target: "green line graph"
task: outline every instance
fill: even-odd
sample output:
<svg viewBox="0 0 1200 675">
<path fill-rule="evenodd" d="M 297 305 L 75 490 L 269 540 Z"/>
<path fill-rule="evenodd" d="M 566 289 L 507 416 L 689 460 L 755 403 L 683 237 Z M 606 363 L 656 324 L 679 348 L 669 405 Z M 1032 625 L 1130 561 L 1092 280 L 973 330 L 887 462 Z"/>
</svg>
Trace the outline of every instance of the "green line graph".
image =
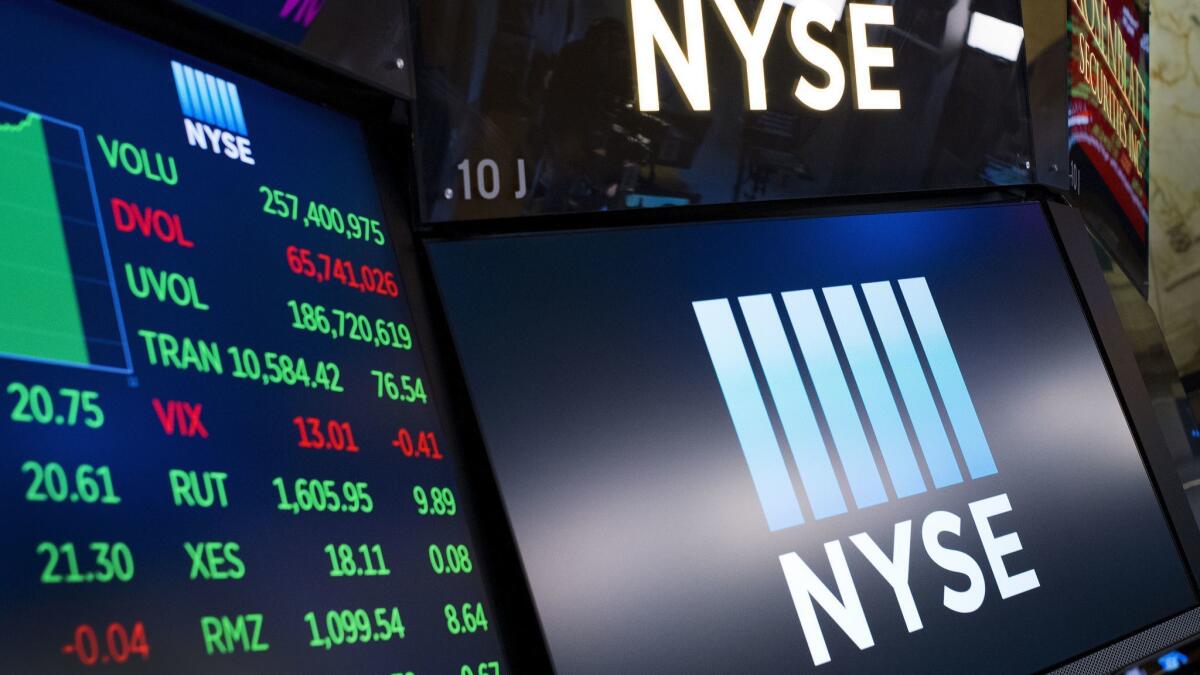
<svg viewBox="0 0 1200 675">
<path fill-rule="evenodd" d="M 87 340 L 82 321 L 42 119 L 37 113 L 30 113 L 16 124 L 0 124 L 0 290 L 0 352 L 80 364 L 89 364 Z"/>
</svg>

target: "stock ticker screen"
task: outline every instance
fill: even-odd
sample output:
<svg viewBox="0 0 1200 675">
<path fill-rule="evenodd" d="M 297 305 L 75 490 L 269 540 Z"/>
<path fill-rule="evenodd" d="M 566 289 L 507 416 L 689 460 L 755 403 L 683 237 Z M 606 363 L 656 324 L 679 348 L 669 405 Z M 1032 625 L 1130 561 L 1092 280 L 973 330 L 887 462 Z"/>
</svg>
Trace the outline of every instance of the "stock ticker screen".
<svg viewBox="0 0 1200 675">
<path fill-rule="evenodd" d="M 1046 669 L 1195 605 L 1194 593 L 1049 223 L 1036 203 L 902 213 L 712 223 L 434 243 L 430 256 L 475 408 L 555 665 L 565 672 L 1013 673 Z"/>
<path fill-rule="evenodd" d="M 0 633 L 6 669 L 23 672 L 314 672 L 498 674 L 503 657 L 456 478 L 455 449 L 444 442 L 395 256 L 357 122 L 48 2 L 0 4 L 0 439 L 0 512 L 5 513 L 4 555 L 0 557 Z"/>
</svg>

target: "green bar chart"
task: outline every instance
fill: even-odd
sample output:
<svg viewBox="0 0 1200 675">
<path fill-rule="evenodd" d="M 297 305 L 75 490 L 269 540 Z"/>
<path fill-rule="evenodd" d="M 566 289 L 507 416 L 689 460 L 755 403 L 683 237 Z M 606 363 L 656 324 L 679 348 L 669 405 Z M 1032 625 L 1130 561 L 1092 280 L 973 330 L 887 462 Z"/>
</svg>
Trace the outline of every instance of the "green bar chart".
<svg viewBox="0 0 1200 675">
<path fill-rule="evenodd" d="M 0 297 L 0 352 L 75 363 L 89 363 L 88 352 L 48 153 L 41 118 L 31 112 L 20 123 L 0 125 L 0 286 L 6 290 Z"/>
<path fill-rule="evenodd" d="M 0 356 L 70 366 L 120 371 L 129 371 L 128 349 L 116 294 L 82 131 L 80 127 L 15 106 L 0 102 Z"/>
</svg>

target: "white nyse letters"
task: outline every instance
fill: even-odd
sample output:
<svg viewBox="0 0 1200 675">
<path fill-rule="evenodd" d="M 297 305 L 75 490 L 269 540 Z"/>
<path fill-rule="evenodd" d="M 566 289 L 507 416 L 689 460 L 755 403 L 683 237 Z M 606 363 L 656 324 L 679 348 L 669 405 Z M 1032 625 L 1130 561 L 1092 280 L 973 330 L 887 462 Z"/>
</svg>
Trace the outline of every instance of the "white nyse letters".
<svg viewBox="0 0 1200 675">
<path fill-rule="evenodd" d="M 779 559 L 814 665 L 829 663 L 831 658 L 816 612 L 818 604 L 861 651 L 872 647 L 874 642 L 864 608 L 840 542 L 836 540 L 824 544 L 837 589 L 836 596 L 795 552 L 783 554 Z M 930 560 L 941 569 L 966 576 L 970 585 L 962 592 L 944 586 L 942 604 L 952 611 L 968 614 L 978 610 L 985 600 L 986 586 L 982 569 L 969 554 L 944 547 L 938 538 L 941 533 L 960 534 L 961 518 L 949 512 L 937 511 L 925 517 L 921 530 L 922 542 Z M 895 525 L 892 557 L 888 557 L 867 533 L 854 534 L 849 539 L 893 590 L 909 633 L 923 629 L 923 625 L 910 585 L 912 521 L 904 521 Z M 1001 494 L 968 505 L 1001 597 L 1006 599 L 1039 587 L 1035 569 L 1009 576 L 1002 558 L 1022 549 L 1016 532 L 997 537 L 987 519 L 1011 511 L 1007 494 Z"/>
<path fill-rule="evenodd" d="M 628 0 L 639 108 L 644 111 L 659 111 L 661 106 L 656 57 L 661 52 L 667 68 L 694 111 L 711 111 L 711 99 L 703 14 L 703 0 L 667 0 L 680 3 L 683 36 L 682 47 L 656 0 Z M 840 16 L 827 0 L 792 0 L 793 8 L 788 32 L 796 55 L 825 73 L 829 81 L 825 87 L 818 87 L 802 76 L 798 81 L 794 96 L 812 110 L 827 111 L 837 106 L 844 96 L 846 81 L 845 67 L 834 50 L 812 38 L 808 31 L 813 23 L 831 32 Z M 747 105 L 750 110 L 766 110 L 768 101 L 765 77 L 764 59 L 783 9 L 784 0 L 762 0 L 752 27 L 735 0 L 711 0 L 744 64 L 744 77 Z M 869 46 L 867 38 L 867 25 L 894 25 L 893 6 L 858 3 L 847 3 L 855 106 L 860 109 L 901 109 L 900 91 L 873 88 L 870 69 L 894 68 L 894 53 L 891 47 Z"/>
<path fill-rule="evenodd" d="M 780 560 L 799 619 L 815 665 L 821 665 L 831 660 L 813 604 L 814 599 L 862 651 L 874 645 L 867 620 L 839 541 L 825 543 L 825 550 L 831 563 L 839 594 L 843 597 L 840 601 L 816 576 L 796 553 L 780 555 Z"/>
<path fill-rule="evenodd" d="M 889 68 L 894 66 L 893 50 L 889 48 L 867 46 L 866 25 L 894 25 L 893 7 L 889 5 L 872 5 L 851 3 L 848 10 L 850 19 L 849 23 L 855 76 L 855 96 L 856 106 L 861 109 L 901 109 L 900 91 L 894 90 L 877 90 L 872 87 L 870 71 L 872 67 Z"/>
<path fill-rule="evenodd" d="M 915 632 L 923 627 L 909 584 L 909 569 L 912 521 L 905 521 L 895 525 L 893 551 L 893 556 L 890 560 L 866 533 L 855 534 L 849 538 L 893 589 L 908 631 Z"/>
<path fill-rule="evenodd" d="M 747 101 L 750 110 L 766 110 L 767 106 L 764 61 L 767 50 L 783 7 L 783 0 L 766 0 L 760 8 L 753 32 L 748 26 L 735 0 L 714 0 L 729 33 L 740 53 L 745 65 Z"/>
<path fill-rule="evenodd" d="M 685 55 L 655 0 L 630 0 L 630 22 L 632 27 L 640 109 L 644 111 L 658 111 L 660 107 L 656 61 L 656 46 L 661 51 L 668 66 L 692 108 L 697 111 L 708 111 L 711 106 L 701 0 L 682 0 L 685 42 L 687 51 Z"/>
<path fill-rule="evenodd" d="M 945 532 L 960 535 L 961 520 L 957 515 L 943 511 L 938 511 L 927 516 L 922 526 L 922 537 L 925 549 L 933 562 L 947 571 L 956 572 L 967 577 L 970 583 L 965 591 L 958 591 L 946 586 L 943 590 L 943 603 L 945 607 L 959 613 L 968 614 L 980 608 L 985 598 L 986 589 L 982 570 L 975 560 L 963 552 L 943 547 L 938 540 L 939 535 Z"/>
<path fill-rule="evenodd" d="M 1003 561 L 1003 556 L 1022 550 L 1018 533 L 1013 532 L 1000 537 L 995 536 L 988 519 L 994 516 L 1010 512 L 1012 509 L 1006 493 L 991 498 L 971 503 L 969 507 L 983 543 L 984 549 L 1002 598 L 1008 598 L 1038 588 L 1040 584 L 1035 571 L 1031 569 L 1012 576 L 1009 575 Z"/>
<path fill-rule="evenodd" d="M 808 32 L 810 24 L 816 23 L 831 32 L 838 18 L 836 10 L 824 2 L 805 2 L 797 5 L 792 15 L 790 30 L 793 47 L 798 54 L 827 75 L 829 82 L 826 87 L 819 88 L 803 77 L 799 79 L 795 93 L 796 98 L 805 105 L 817 111 L 828 111 L 837 106 L 843 98 L 845 90 L 845 70 L 837 55 L 828 47 L 813 39 Z"/>
</svg>

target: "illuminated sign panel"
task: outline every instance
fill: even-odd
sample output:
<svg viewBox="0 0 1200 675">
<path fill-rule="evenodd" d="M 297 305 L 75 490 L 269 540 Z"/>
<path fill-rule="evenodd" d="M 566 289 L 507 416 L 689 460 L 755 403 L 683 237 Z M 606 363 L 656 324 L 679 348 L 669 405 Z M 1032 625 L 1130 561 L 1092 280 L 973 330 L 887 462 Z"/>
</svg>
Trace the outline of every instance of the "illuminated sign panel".
<svg viewBox="0 0 1200 675">
<path fill-rule="evenodd" d="M 567 672 L 1037 672 L 1194 606 L 1194 593 L 1053 234 L 1039 206 L 1026 204 L 876 215 L 710 223 L 620 231 L 568 233 L 432 243 L 430 256 L 469 388 L 556 667 Z"/>
<path fill-rule="evenodd" d="M 1139 269 L 1135 275 L 1144 274 L 1148 241 L 1149 93 L 1149 24 L 1145 3 L 1138 0 L 1071 0 L 1069 17 L 1071 38 L 1069 135 L 1073 187 L 1081 194 L 1080 205 L 1116 256 L 1127 264 L 1136 264 Z"/>
<path fill-rule="evenodd" d="M 1004 0 L 972 5 L 903 0 L 891 3 L 844 2 L 836 0 L 591 0 L 585 3 L 550 3 L 533 0 L 416 0 L 421 36 L 416 62 L 418 95 L 415 111 L 422 213 L 428 223 L 548 214 L 857 195 L 1032 183 L 1033 152 L 1022 53 L 1024 39 L 1018 0 Z"/>
<path fill-rule="evenodd" d="M 640 110 L 657 111 L 661 109 L 655 51 L 662 53 L 667 66 L 693 111 L 711 110 L 710 87 L 701 0 L 683 0 L 684 47 L 677 41 L 656 0 L 630 0 L 630 14 Z M 830 111 L 839 104 L 846 90 L 846 69 L 836 54 L 823 44 L 812 39 L 809 34 L 810 27 L 816 25 L 829 32 L 841 18 L 827 0 L 800 0 L 792 10 L 788 30 L 792 46 L 798 55 L 819 69 L 827 84 L 820 86 L 802 76 L 796 85 L 795 98 L 809 108 L 818 111 Z M 850 3 L 847 8 L 852 51 L 855 109 L 896 110 L 901 108 L 900 91 L 875 89 L 871 83 L 871 67 L 890 68 L 895 64 L 892 48 L 868 46 L 867 26 L 894 26 L 894 15 L 892 6 Z M 783 9 L 783 0 L 766 0 L 760 7 L 752 29 L 734 0 L 712 0 L 745 66 L 745 86 L 748 109 L 767 110 L 768 101 L 764 61 Z"/>
</svg>

